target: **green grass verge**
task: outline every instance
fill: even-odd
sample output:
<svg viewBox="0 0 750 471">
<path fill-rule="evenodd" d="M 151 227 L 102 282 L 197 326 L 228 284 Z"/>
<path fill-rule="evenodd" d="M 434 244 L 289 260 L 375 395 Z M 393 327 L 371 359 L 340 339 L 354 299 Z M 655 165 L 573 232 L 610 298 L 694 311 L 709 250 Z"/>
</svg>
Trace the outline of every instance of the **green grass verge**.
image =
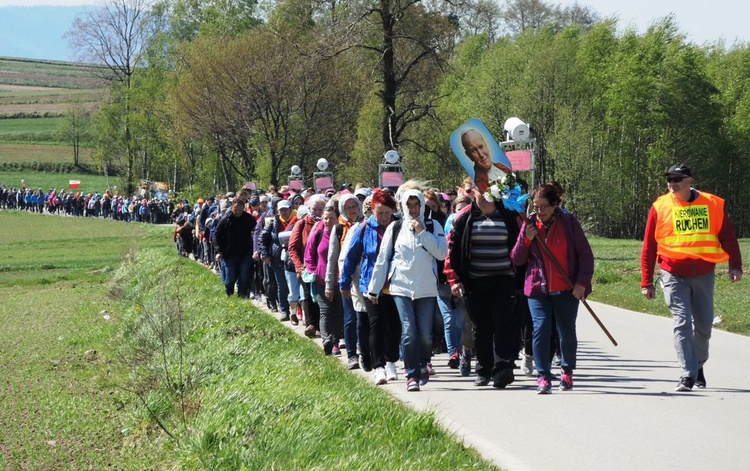
<svg viewBox="0 0 750 471">
<path fill-rule="evenodd" d="M 589 299 L 640 312 L 655 314 L 662 316 L 671 317 L 657 283 L 657 299 L 650 301 L 645 299 L 640 292 L 640 258 L 642 241 L 618 240 L 593 237 L 590 240 L 595 257 L 594 291 Z M 734 284 L 729 281 L 727 263 L 717 266 L 715 292 L 715 315 L 720 316 L 722 320 L 715 328 L 750 336 L 750 315 L 747 310 L 749 278 Z M 750 259 L 750 240 L 744 239 L 739 242 L 745 265 Z"/>
<path fill-rule="evenodd" d="M 115 275 L 112 286 L 129 309 L 123 313 L 124 323 L 122 356 L 134 367 L 132 389 L 141 392 L 153 415 L 144 414 L 140 422 L 131 423 L 132 430 L 149 430 L 157 420 L 176 437 L 172 443 L 182 466 L 192 469 L 495 469 L 441 429 L 432 414 L 417 412 L 400 403 L 358 375 L 350 374 L 337 359 L 324 356 L 320 348 L 281 325 L 274 317 L 256 308 L 250 301 L 226 297 L 218 277 L 193 262 L 176 257 L 172 250 L 140 252 Z"/>
<path fill-rule="evenodd" d="M 21 179 L 25 180 L 27 187 L 35 189 L 41 188 L 46 192 L 53 188 L 60 190 L 62 189 L 68 191 L 69 180 L 80 180 L 81 184 L 80 188 L 75 190 L 77 192 L 89 193 L 104 192 L 108 187 L 108 181 L 107 177 L 96 175 L 90 175 L 71 173 L 16 172 L 0 171 L 0 184 L 6 187 L 21 188 Z M 109 188 L 119 187 L 120 183 L 119 178 L 115 177 L 109 177 Z"/>
<path fill-rule="evenodd" d="M 0 276 L 0 361 L 3 365 L 0 384 L 0 469 L 154 469 L 153 462 L 169 464 L 170 458 L 164 440 L 154 433 L 149 440 L 135 442 L 123 429 L 131 416 L 139 413 L 140 406 L 131 395 L 116 386 L 126 381 L 130 372 L 114 359 L 112 344 L 119 330 L 116 314 L 107 320 L 102 313 L 116 305 L 105 293 L 109 276 L 121 262 L 121 255 L 137 244 L 141 247 L 162 246 L 169 235 L 169 228 L 131 225 L 0 211 L 0 239 L 4 254 Z"/>
<path fill-rule="evenodd" d="M 5 407 L 0 412 L 0 468 L 71 469 L 334 469 L 496 469 L 442 430 L 432 414 L 413 411 L 360 377 L 349 373 L 337 359 L 323 356 L 321 350 L 245 300 L 227 298 L 217 277 L 197 264 L 176 256 L 170 242 L 171 228 L 155 226 L 0 212 L 0 237 L 7 252 L 18 253 L 3 268 L 0 294 L 6 301 L 0 311 L 5 328 L 0 330 L 0 359 L 6 366 L 0 388 Z M 111 279 L 108 288 L 118 301 L 105 297 L 104 279 Z M 112 274 L 124 254 L 125 262 Z"/>
</svg>

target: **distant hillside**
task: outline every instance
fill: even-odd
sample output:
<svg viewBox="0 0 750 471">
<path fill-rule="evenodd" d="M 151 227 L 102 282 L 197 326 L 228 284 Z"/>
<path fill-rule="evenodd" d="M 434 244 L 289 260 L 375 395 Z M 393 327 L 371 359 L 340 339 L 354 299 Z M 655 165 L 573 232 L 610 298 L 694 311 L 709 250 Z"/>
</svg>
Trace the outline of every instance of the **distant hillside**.
<svg viewBox="0 0 750 471">
<path fill-rule="evenodd" d="M 88 7 L 80 6 L 33 6 L 21 7 L 0 7 L 0 56 L 21 57 L 36 59 L 57 60 L 73 60 L 74 56 L 63 36 L 71 27 L 76 16 L 84 11 Z"/>
<path fill-rule="evenodd" d="M 35 163 L 57 163 L 62 160 L 69 161 L 72 150 L 65 149 L 72 144 L 61 137 L 59 131 L 71 106 L 75 105 L 94 113 L 107 95 L 106 82 L 99 77 L 98 68 L 92 65 L 68 62 L 0 57 L 0 169 L 12 163 L 26 166 Z M 87 142 L 83 142 L 82 163 L 91 164 L 92 148 L 85 148 Z"/>
</svg>

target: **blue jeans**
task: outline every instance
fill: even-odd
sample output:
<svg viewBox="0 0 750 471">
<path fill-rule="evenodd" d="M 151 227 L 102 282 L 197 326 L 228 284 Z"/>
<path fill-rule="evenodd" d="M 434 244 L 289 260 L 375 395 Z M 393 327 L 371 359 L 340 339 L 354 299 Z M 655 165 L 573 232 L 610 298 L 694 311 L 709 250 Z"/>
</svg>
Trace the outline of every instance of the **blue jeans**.
<svg viewBox="0 0 750 471">
<path fill-rule="evenodd" d="M 421 369 L 431 362 L 434 313 L 436 306 L 436 297 L 413 299 L 403 296 L 394 295 L 393 297 L 401 322 L 402 334 L 401 339 L 405 369 L 407 378 L 421 378 Z"/>
<path fill-rule="evenodd" d="M 549 380 L 552 380 L 550 353 L 550 340 L 552 332 L 553 316 L 555 320 L 560 342 L 561 358 L 561 368 L 568 373 L 572 373 L 576 366 L 577 341 L 576 322 L 579 300 L 572 295 L 572 291 L 564 291 L 559 294 L 543 297 L 529 297 L 528 302 L 533 324 L 533 353 L 534 361 L 538 374 Z"/>
<path fill-rule="evenodd" d="M 343 335 L 346 346 L 348 357 L 357 357 L 357 314 L 354 308 L 353 301 L 351 298 L 345 298 L 341 295 L 343 308 Z M 340 297 L 340 290 L 338 294 Z"/>
<path fill-rule="evenodd" d="M 289 294 L 289 289 L 287 285 L 283 263 L 280 259 L 278 260 L 273 259 L 270 264 L 271 271 L 273 272 L 277 287 L 277 298 L 280 310 L 283 314 L 290 315 L 288 296 Z"/>
<path fill-rule="evenodd" d="M 446 284 L 442 284 L 438 286 L 439 292 L 437 303 L 443 318 L 446 344 L 449 356 L 461 351 L 463 331 L 464 315 L 459 303 L 452 297 L 450 285 Z"/>
<path fill-rule="evenodd" d="M 224 280 L 226 294 L 230 296 L 234 294 L 235 284 L 237 284 L 237 292 L 239 297 L 245 298 L 249 297 L 249 282 L 253 264 L 252 253 L 250 252 L 244 255 L 231 255 L 223 260 L 225 269 L 226 278 Z"/>
<path fill-rule="evenodd" d="M 290 271 L 285 269 L 285 276 L 288 289 L 288 303 L 298 303 L 306 298 L 304 292 L 302 288 L 302 283 L 301 279 L 297 277 L 297 273 L 294 271 Z"/>
</svg>

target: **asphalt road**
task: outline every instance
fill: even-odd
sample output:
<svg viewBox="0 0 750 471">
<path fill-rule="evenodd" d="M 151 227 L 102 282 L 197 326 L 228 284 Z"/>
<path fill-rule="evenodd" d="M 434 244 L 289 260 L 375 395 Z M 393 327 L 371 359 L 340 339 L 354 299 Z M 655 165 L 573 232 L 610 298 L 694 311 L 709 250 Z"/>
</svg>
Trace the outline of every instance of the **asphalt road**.
<svg viewBox="0 0 750 471">
<path fill-rule="evenodd" d="M 614 347 L 583 306 L 578 312 L 578 367 L 574 375 L 574 390 L 561 392 L 554 382 L 552 395 L 537 395 L 535 377 L 526 377 L 516 369 L 516 381 L 504 390 L 473 386 L 474 375 L 462 378 L 457 371 L 446 368 L 447 355 L 437 355 L 432 362 L 438 372 L 420 392 L 406 392 L 405 377 L 384 386 L 393 396 L 417 409 L 433 411 L 443 425 L 465 443 L 502 468 L 511 471 L 552 469 L 557 470 L 750 470 L 750 459 L 746 453 L 750 438 L 750 338 L 715 330 L 711 342 L 711 357 L 704 369 L 708 388 L 679 393 L 674 392 L 680 373 L 673 347 L 671 319 L 637 313 L 590 301 L 591 306 L 619 344 Z M 301 326 L 294 329 L 302 333 Z"/>
</svg>

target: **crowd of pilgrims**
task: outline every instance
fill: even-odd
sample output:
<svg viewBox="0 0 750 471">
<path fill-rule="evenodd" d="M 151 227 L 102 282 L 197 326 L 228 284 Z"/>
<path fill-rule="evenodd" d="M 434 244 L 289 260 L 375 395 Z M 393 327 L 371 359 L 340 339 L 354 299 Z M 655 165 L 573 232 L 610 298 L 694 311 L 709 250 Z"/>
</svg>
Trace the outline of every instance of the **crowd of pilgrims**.
<svg viewBox="0 0 750 471">
<path fill-rule="evenodd" d="M 420 391 L 436 373 L 432 363 L 433 354 L 448 353 L 447 367 L 464 376 L 475 376 L 474 385 L 504 388 L 514 381 L 518 359 L 522 374 L 537 377 L 537 394 L 550 394 L 552 381 L 559 378 L 559 390 L 572 390 L 577 346 L 575 322 L 579 299 L 590 292 L 594 258 L 578 221 L 560 207 L 563 190 L 555 181 L 532 189 L 528 219 L 496 202 L 487 201 L 467 178 L 462 186 L 446 191 L 429 188 L 427 181 L 409 181 L 396 190 L 345 186 L 319 193 L 271 187 L 267 192 L 243 190 L 199 199 L 192 205 L 183 203 L 173 210 L 176 223 L 174 237 L 178 253 L 201 262 L 220 276 L 227 294 L 253 299 L 279 315 L 280 321 L 303 326 L 306 337 L 320 338 L 325 355 L 346 355 L 348 368 L 372 371 L 375 384 L 383 385 L 405 375 L 407 391 Z M 543 236 L 572 276 L 544 275 L 551 265 L 533 239 L 537 233 Z M 530 305 L 528 296 L 553 302 Z M 560 366 L 559 377 L 551 371 Z M 529 189 L 520 181 L 524 193 Z"/>
<path fill-rule="evenodd" d="M 436 373 L 432 363 L 433 354 L 448 353 L 447 367 L 464 376 L 475 375 L 474 385 L 504 388 L 514 382 L 518 359 L 522 374 L 537 377 L 537 393 L 549 394 L 556 376 L 552 369 L 559 366 L 559 390 L 572 390 L 577 348 L 576 321 L 578 301 L 590 292 L 594 256 L 577 220 L 561 208 L 563 189 L 554 181 L 532 189 L 528 218 L 484 198 L 467 177 L 462 186 L 445 191 L 430 188 L 427 182 L 412 180 L 395 190 L 346 185 L 317 194 L 312 188 L 301 191 L 272 187 L 266 192 L 243 190 L 198 199 L 193 205 L 186 200 L 140 196 L 126 197 L 108 192 L 89 194 L 55 189 L 0 188 L 0 209 L 149 223 L 175 223 L 174 239 L 178 254 L 195 259 L 220 275 L 227 294 L 253 299 L 279 315 L 280 321 L 304 326 L 305 336 L 321 339 L 325 355 L 347 355 L 348 368 L 372 371 L 374 383 L 381 385 L 405 375 L 407 391 L 420 391 Z M 571 277 L 559 276 L 535 240 L 540 234 Z M 518 180 L 524 192 L 528 190 L 524 181 Z"/>
<path fill-rule="evenodd" d="M 40 213 L 55 214 L 79 217 L 109 218 L 129 222 L 140 222 L 158 224 L 164 224 L 172 222 L 174 217 L 181 213 L 181 207 L 187 201 L 174 201 L 168 198 L 137 196 L 125 197 L 108 191 L 84 194 L 80 192 L 51 189 L 46 192 L 40 188 L 36 190 L 29 188 L 6 188 L 0 184 L 0 209 L 7 210 L 17 210 Z"/>
</svg>

